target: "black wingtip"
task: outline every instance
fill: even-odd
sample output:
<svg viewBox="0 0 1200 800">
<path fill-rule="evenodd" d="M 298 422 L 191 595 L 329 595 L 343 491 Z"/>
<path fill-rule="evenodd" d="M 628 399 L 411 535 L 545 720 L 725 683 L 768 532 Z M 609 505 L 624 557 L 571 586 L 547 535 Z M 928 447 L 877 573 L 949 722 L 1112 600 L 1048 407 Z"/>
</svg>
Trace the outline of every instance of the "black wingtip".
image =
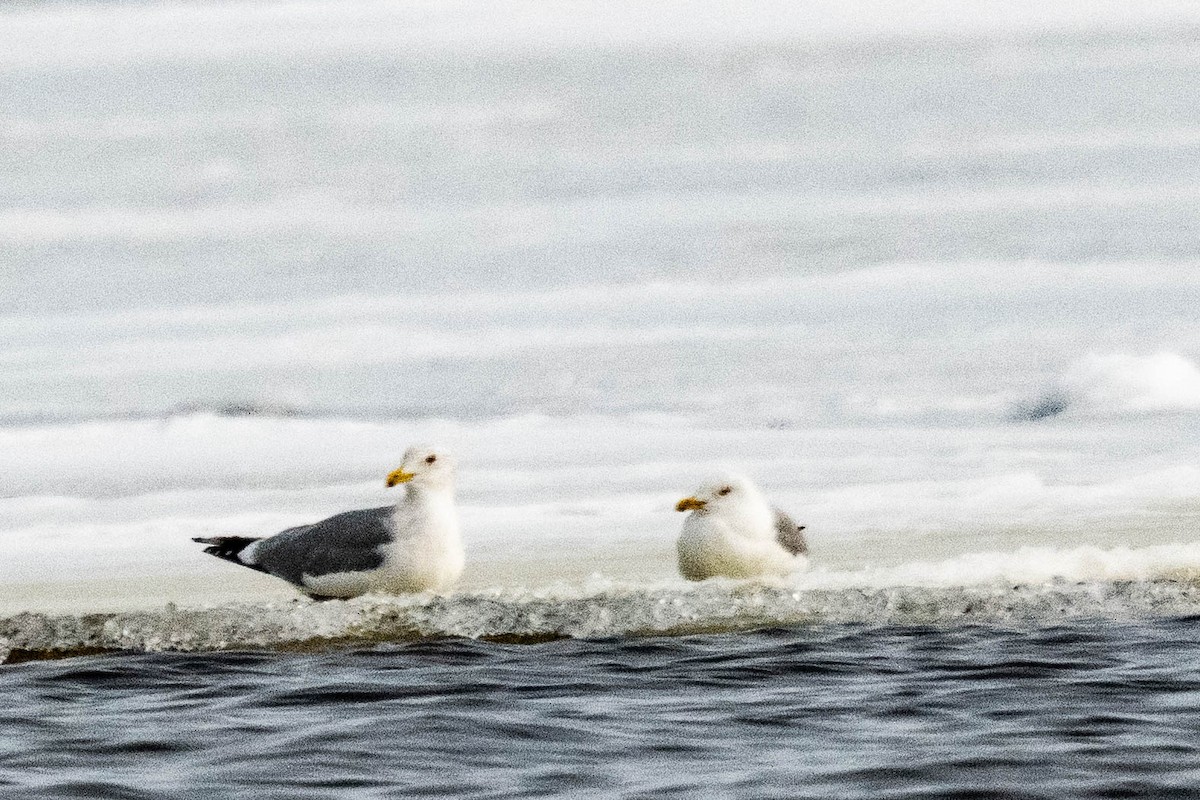
<svg viewBox="0 0 1200 800">
<path fill-rule="evenodd" d="M 196 537 L 192 540 L 207 545 L 202 552 L 244 566 L 255 568 L 257 566 L 240 561 L 238 556 L 243 549 L 259 539 L 252 537 L 228 536 L 220 536 L 216 537 Z"/>
</svg>

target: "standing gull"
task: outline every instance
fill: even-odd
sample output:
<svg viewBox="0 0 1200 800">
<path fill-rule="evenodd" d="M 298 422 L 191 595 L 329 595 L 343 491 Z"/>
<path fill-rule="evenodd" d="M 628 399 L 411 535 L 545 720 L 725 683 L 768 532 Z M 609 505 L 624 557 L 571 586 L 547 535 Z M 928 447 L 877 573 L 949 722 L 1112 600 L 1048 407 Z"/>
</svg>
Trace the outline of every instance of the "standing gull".
<svg viewBox="0 0 1200 800">
<path fill-rule="evenodd" d="M 316 523 L 291 528 L 267 538 L 228 536 L 193 539 L 208 546 L 204 553 L 282 578 L 314 598 L 345 598 L 367 593 L 405 593 L 445 589 L 454 584 L 462 573 L 465 560 L 453 495 L 454 461 L 449 455 L 430 447 L 414 446 L 405 451 L 401 466 L 387 476 L 387 486 L 406 484 L 404 497 L 394 506 L 344 512 Z"/>
<path fill-rule="evenodd" d="M 739 476 L 728 476 L 721 480 L 705 485 L 692 496 L 679 500 L 676 511 L 690 511 L 677 543 L 679 572 L 687 579 L 697 581 L 716 576 L 743 578 L 784 575 L 806 565 L 807 545 L 802 530 L 786 513 L 772 507 L 749 479 Z"/>
</svg>

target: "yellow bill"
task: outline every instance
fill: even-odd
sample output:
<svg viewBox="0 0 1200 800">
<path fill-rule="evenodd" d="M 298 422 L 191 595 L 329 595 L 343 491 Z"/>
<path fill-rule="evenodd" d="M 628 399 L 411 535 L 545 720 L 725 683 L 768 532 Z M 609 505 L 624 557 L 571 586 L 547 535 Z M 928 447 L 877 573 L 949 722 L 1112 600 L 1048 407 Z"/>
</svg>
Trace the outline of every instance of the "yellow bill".
<svg viewBox="0 0 1200 800">
<path fill-rule="evenodd" d="M 415 473 L 406 472 L 403 468 L 399 468 L 391 472 L 387 477 L 387 481 L 386 486 L 393 487 L 398 484 L 409 482 L 415 477 Z"/>
</svg>

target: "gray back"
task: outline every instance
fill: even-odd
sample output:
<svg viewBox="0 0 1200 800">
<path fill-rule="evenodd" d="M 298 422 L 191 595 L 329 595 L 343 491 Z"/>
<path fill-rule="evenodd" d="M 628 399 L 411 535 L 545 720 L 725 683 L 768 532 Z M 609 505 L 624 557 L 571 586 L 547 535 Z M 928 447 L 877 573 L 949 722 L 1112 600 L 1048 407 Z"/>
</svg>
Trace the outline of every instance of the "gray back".
<svg viewBox="0 0 1200 800">
<path fill-rule="evenodd" d="M 788 514 L 778 508 L 774 509 L 776 516 L 776 539 L 783 548 L 794 555 L 806 555 L 808 551 L 806 540 L 803 534 L 804 526 L 798 526 Z"/>
<path fill-rule="evenodd" d="M 385 560 L 380 546 L 394 541 L 393 505 L 379 508 L 347 511 L 313 524 L 288 529 L 261 541 L 254 553 L 254 560 L 271 574 L 297 584 L 301 583 L 304 575 L 314 576 L 351 571 L 363 571 L 378 568 Z"/>
</svg>

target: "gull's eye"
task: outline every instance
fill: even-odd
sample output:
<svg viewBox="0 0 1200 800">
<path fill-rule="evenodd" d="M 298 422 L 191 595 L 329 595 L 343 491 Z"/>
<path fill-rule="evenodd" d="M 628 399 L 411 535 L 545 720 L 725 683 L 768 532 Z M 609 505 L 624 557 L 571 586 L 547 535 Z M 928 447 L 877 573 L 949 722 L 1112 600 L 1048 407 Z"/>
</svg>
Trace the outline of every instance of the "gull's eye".
<svg viewBox="0 0 1200 800">
<path fill-rule="evenodd" d="M 435 463 L 437 459 L 437 455 L 430 455 L 425 459 L 425 463 L 430 464 Z"/>
<path fill-rule="evenodd" d="M 726 496 L 732 492 L 732 487 L 726 486 L 717 491 L 718 496 Z"/>
</svg>

